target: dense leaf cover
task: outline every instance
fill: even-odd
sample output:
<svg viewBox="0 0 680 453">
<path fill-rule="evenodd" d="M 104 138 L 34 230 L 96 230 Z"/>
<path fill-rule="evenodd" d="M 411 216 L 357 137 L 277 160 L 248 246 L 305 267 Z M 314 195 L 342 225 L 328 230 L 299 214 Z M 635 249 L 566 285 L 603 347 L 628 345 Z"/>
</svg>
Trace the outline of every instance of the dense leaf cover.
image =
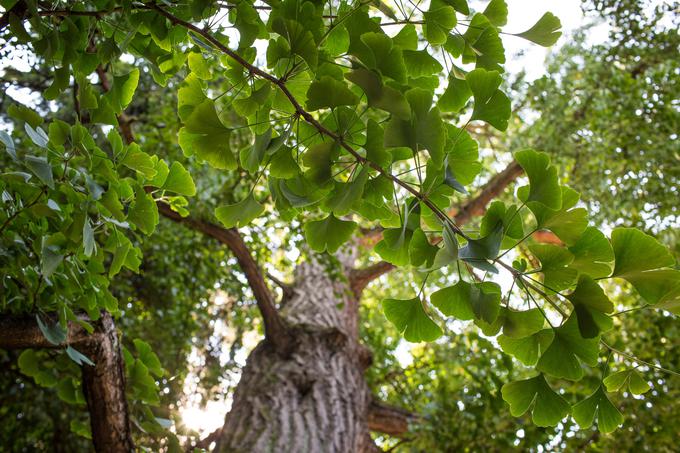
<svg viewBox="0 0 680 453">
<path fill-rule="evenodd" d="M 609 372 L 609 357 L 624 353 L 601 338 L 614 326 L 615 298 L 621 287 L 632 286 L 648 307 L 680 314 L 680 276 L 674 256 L 652 236 L 636 229 L 621 227 L 603 231 L 590 224 L 578 192 L 563 184 L 548 154 L 530 147 L 513 153 L 527 177 L 511 198 L 493 202 L 475 230 L 456 224 L 451 207 L 461 203 L 483 166 L 468 126 L 482 123 L 504 132 L 511 118 L 511 103 L 503 88 L 505 55 L 501 35 L 506 32 L 507 5 L 494 0 L 477 13 L 464 1 L 431 0 L 428 6 L 402 5 L 395 11 L 383 3 L 294 1 L 222 4 L 204 1 L 152 3 L 101 0 L 92 2 L 1 2 L 11 12 L 2 37 L 13 46 L 29 49 L 50 68 L 52 83 L 41 92 L 46 101 L 72 102 L 70 121 L 43 116 L 16 102 L 6 108 L 15 130 L 0 135 L 7 155 L 0 181 L 2 196 L 2 312 L 34 314 L 46 338 L 55 345 L 64 342 L 66 321 L 86 323 L 76 316 L 84 311 L 94 321 L 103 309 L 123 319 L 137 309 L 120 301 L 134 291 L 122 287 L 113 295 L 110 282 L 121 272 L 170 267 L 172 263 L 143 263 L 145 250 L 173 246 L 174 232 L 157 231 L 160 201 L 185 217 L 192 209 L 192 196 L 207 201 L 224 180 L 202 179 L 199 164 L 190 176 L 187 161 L 204 163 L 235 182 L 225 201 L 210 213 L 227 228 L 244 228 L 263 216 L 300 225 L 307 246 L 317 252 L 335 253 L 359 231 L 371 230 L 382 235 L 374 250 L 381 259 L 410 272 L 418 292 L 388 294 L 381 304 L 385 316 L 409 342 L 434 342 L 452 328 L 449 320 L 472 321 L 490 341 L 480 337 L 489 351 L 498 348 L 527 367 L 527 374 L 502 376 L 500 394 L 514 417 L 530 413 L 535 426 L 555 426 L 569 414 L 582 429 L 596 422 L 601 433 L 613 432 L 624 420 L 609 392 L 644 393 L 649 387 L 634 367 Z M 147 342 L 137 339 L 127 343 L 124 355 L 133 409 L 143 431 L 176 441 L 150 407 L 161 403 L 157 386 L 165 376 L 163 365 Z M 157 152 L 153 127 L 141 128 L 136 137 L 119 130 L 135 101 L 151 93 L 138 86 L 150 77 L 163 93 L 177 93 L 176 113 L 166 113 L 166 121 L 178 123 L 176 141 L 184 154 Z M 90 359 L 70 347 L 50 361 L 45 353 L 27 350 L 17 359 L 20 370 L 41 386 L 54 387 L 65 402 L 83 405 L 76 370 Z M 535 26 L 512 34 L 546 47 L 559 38 L 559 20 L 550 13 L 538 14 Z M 538 231 L 551 231 L 558 240 L 550 245 L 530 239 Z M 73 421 L 72 429 L 87 436 L 87 425 Z M 169 245 L 154 245 L 153 233 L 167 238 Z M 190 250 L 197 241 L 193 238 L 175 245 Z M 58 324 L 45 323 L 49 312 L 58 315 Z M 503 275 L 513 284 L 507 290 L 499 283 Z M 441 284 L 434 289 L 426 285 L 428 278 Z"/>
</svg>

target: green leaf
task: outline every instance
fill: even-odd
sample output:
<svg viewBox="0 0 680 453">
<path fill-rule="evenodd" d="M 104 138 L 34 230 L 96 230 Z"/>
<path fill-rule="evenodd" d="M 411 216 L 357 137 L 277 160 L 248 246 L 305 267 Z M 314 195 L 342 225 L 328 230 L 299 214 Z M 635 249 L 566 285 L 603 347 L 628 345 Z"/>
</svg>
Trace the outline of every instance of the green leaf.
<svg viewBox="0 0 680 453">
<path fill-rule="evenodd" d="M 481 266 L 484 268 L 491 266 L 489 269 L 493 268 L 493 265 L 488 263 L 487 260 L 493 260 L 497 258 L 503 236 L 503 222 L 498 222 L 490 233 L 486 236 L 476 239 L 469 239 L 466 245 L 459 251 L 459 257 L 474 266 Z"/>
<path fill-rule="evenodd" d="M 70 135 L 70 128 L 69 124 L 63 121 L 56 119 L 51 122 L 48 128 L 48 132 L 49 140 L 52 144 L 59 146 L 64 144 L 68 139 Z"/>
<path fill-rule="evenodd" d="M 386 147 L 408 147 L 415 153 L 427 148 L 434 165 L 440 168 L 444 160 L 444 149 L 446 142 L 446 130 L 437 108 L 431 108 L 432 102 L 432 94 L 420 88 L 415 88 L 407 91 L 406 96 L 411 107 L 413 118 L 408 122 L 394 117 L 386 124 L 384 143 Z"/>
<path fill-rule="evenodd" d="M 384 149 L 384 131 L 380 124 L 372 119 L 367 120 L 366 141 L 364 147 L 366 151 L 366 158 L 370 161 L 375 163 L 383 167 L 388 167 L 392 162 L 392 155 Z"/>
<path fill-rule="evenodd" d="M 187 157 L 194 154 L 199 158 L 206 161 L 212 166 L 219 169 L 233 170 L 237 169 L 237 163 L 229 144 L 232 129 L 226 128 L 219 118 L 212 100 L 206 99 L 196 106 L 187 117 L 184 125 L 179 132 L 179 143 Z"/>
<path fill-rule="evenodd" d="M 538 243 L 529 245 L 530 252 L 540 261 L 541 265 L 540 270 L 544 277 L 543 284 L 548 291 L 553 292 L 558 292 L 569 287 L 575 283 L 578 275 L 577 270 L 568 267 L 575 257 L 565 248 L 551 244 L 544 244 Z"/>
<path fill-rule="evenodd" d="M 362 60 L 369 68 L 378 70 L 384 76 L 389 77 L 398 82 L 405 82 L 407 70 L 401 49 L 393 45 L 392 39 L 383 33 L 371 32 L 361 34 L 361 42 L 368 48 L 369 52 L 363 56 Z"/>
<path fill-rule="evenodd" d="M 64 256 L 56 251 L 58 250 L 55 245 L 50 245 L 47 238 L 43 238 L 41 253 L 41 272 L 44 278 L 49 278 L 54 272 L 63 260 Z"/>
<path fill-rule="evenodd" d="M 307 108 L 312 111 L 324 108 L 334 108 L 343 105 L 347 105 L 351 106 L 357 104 L 359 100 L 357 96 L 348 88 L 346 84 L 329 76 L 322 76 L 320 79 L 315 81 L 311 84 L 307 93 Z"/>
<path fill-rule="evenodd" d="M 387 85 L 383 85 L 380 75 L 368 69 L 359 68 L 345 74 L 346 78 L 361 88 L 366 95 L 367 101 L 369 106 L 387 111 L 402 119 L 408 119 L 410 115 L 410 107 L 403 94 L 395 89 Z"/>
<path fill-rule="evenodd" d="M 430 4 L 429 10 L 423 13 L 424 24 L 423 31 L 428 42 L 433 45 L 440 45 L 445 43 L 447 39 L 448 33 L 457 23 L 455 10 L 450 6 L 445 5 L 441 1 L 433 0 Z"/>
<path fill-rule="evenodd" d="M 201 53 L 195 52 L 191 52 L 188 56 L 188 64 L 191 71 L 194 74 L 199 78 L 203 80 L 208 80 L 212 78 L 212 74 L 209 65 L 203 57 Z"/>
<path fill-rule="evenodd" d="M 507 24 L 508 8 L 505 0 L 491 0 L 487 6 L 483 13 L 490 22 L 497 27 L 501 27 Z"/>
<path fill-rule="evenodd" d="M 566 245 L 573 245 L 578 241 L 588 225 L 588 212 L 583 208 L 573 208 L 579 200 L 580 196 L 577 192 L 566 186 L 561 186 L 562 200 L 562 207 L 557 210 L 549 208 L 542 203 L 537 201 L 531 201 L 525 202 L 533 213 L 536 220 L 536 228 L 541 229 L 547 229 L 555 233 Z M 517 194 L 519 199 L 523 200 L 527 200 L 530 188 L 530 186 L 523 186 L 518 189 Z"/>
<path fill-rule="evenodd" d="M 135 191 L 135 201 L 130 210 L 128 216 L 128 220 L 138 227 L 145 234 L 150 235 L 154 231 L 159 219 L 158 209 L 156 203 L 151 195 L 146 193 L 140 186 Z"/>
<path fill-rule="evenodd" d="M 235 204 L 222 206 L 215 209 L 215 215 L 220 222 L 227 228 L 231 228 L 235 227 L 240 228 L 245 226 L 264 212 L 264 207 L 259 203 L 257 201 L 251 192 L 245 199 Z"/>
<path fill-rule="evenodd" d="M 459 129 L 449 124 L 447 126 L 448 132 L 446 160 L 448 164 L 448 168 L 456 179 L 461 185 L 465 186 L 473 182 L 476 176 L 480 173 L 482 166 L 478 159 L 478 145 L 476 141 L 471 138 L 467 131 Z"/>
<path fill-rule="evenodd" d="M 272 176 L 279 178 L 288 179 L 300 174 L 300 169 L 293 155 L 293 150 L 289 147 L 283 147 L 272 156 L 269 168 L 269 171 Z"/>
<path fill-rule="evenodd" d="M 477 12 L 473 17 L 464 35 L 462 35 L 462 42 L 456 43 L 452 40 L 446 43 L 450 48 L 452 44 L 456 53 L 462 52 L 462 63 L 475 63 L 476 68 L 482 68 L 499 72 L 503 72 L 501 64 L 505 63 L 505 51 L 496 26 L 491 23 L 487 17 Z M 462 49 L 457 49 L 460 45 Z"/>
<path fill-rule="evenodd" d="M 439 108 L 444 112 L 458 112 L 463 109 L 472 95 L 468 82 L 464 79 L 460 79 L 452 75 L 448 80 L 448 84 L 446 89 L 438 101 Z"/>
<path fill-rule="evenodd" d="M 501 131 L 506 130 L 511 112 L 510 101 L 506 95 L 498 89 L 501 83 L 502 79 L 500 75 L 497 71 L 489 71 L 479 68 L 468 73 L 466 77 L 469 87 L 474 97 L 474 109 L 470 120 L 481 120 L 486 122 Z"/>
<path fill-rule="evenodd" d="M 599 338 L 586 339 L 581 336 L 576 316 L 572 315 L 562 326 L 554 329 L 555 337 L 538 362 L 536 369 L 549 375 L 574 381 L 580 380 L 583 376 L 582 362 L 591 367 L 596 366 L 599 352 Z"/>
<path fill-rule="evenodd" d="M 680 315 L 680 271 L 672 269 L 660 269 L 630 274 L 625 277 L 634 287 L 643 299 L 644 299 L 655 308 L 667 310 Z"/>
<path fill-rule="evenodd" d="M 19 160 L 16 153 L 16 149 L 12 137 L 4 131 L 0 131 L 0 142 L 4 145 L 7 152 L 14 161 Z"/>
<path fill-rule="evenodd" d="M 549 156 L 545 153 L 538 152 L 532 149 L 528 149 L 514 153 L 514 156 L 529 178 L 529 192 L 527 197 L 523 201 L 528 202 L 535 201 L 541 203 L 547 207 L 554 210 L 559 210 L 562 206 L 562 190 L 560 187 L 557 174 L 557 170 L 550 162 Z"/>
<path fill-rule="evenodd" d="M 258 170 L 271 141 L 272 128 L 270 127 L 263 133 L 255 136 L 254 144 L 252 146 L 248 146 L 241 150 L 240 155 L 240 160 L 242 167 L 250 173 L 255 174 Z"/>
<path fill-rule="evenodd" d="M 403 59 L 409 76 L 415 79 L 432 76 L 440 73 L 443 69 L 443 68 L 439 61 L 426 51 L 422 50 L 403 50 Z"/>
<path fill-rule="evenodd" d="M 42 148 L 46 148 L 49 141 L 49 137 L 48 136 L 41 127 L 33 128 L 27 121 L 24 125 L 24 128 L 27 134 L 34 144 Z"/>
<path fill-rule="evenodd" d="M 282 36 L 290 44 L 290 52 L 303 58 L 310 68 L 315 69 L 318 62 L 318 52 L 314 37 L 310 31 L 305 30 L 304 26 L 295 20 L 283 19 L 279 17 L 273 20 L 272 25 L 272 30 Z"/>
<path fill-rule="evenodd" d="M 544 329 L 530 336 L 522 338 L 512 338 L 504 334 L 497 337 L 499 344 L 505 353 L 512 355 L 525 365 L 531 367 L 535 366 L 543 352 L 548 348 L 554 337 L 554 333 L 552 329 Z"/>
<path fill-rule="evenodd" d="M 533 406 L 532 413 L 532 419 L 535 425 L 542 427 L 555 426 L 566 416 L 570 413 L 571 409 L 570 405 L 560 396 L 552 390 L 542 374 L 535 377 L 520 381 L 513 382 L 503 385 L 501 391 L 503 399 L 509 404 L 511 414 L 516 417 L 520 416 L 526 412 Z"/>
<path fill-rule="evenodd" d="M 522 219 L 518 212 L 518 208 L 514 205 L 506 206 L 501 200 L 496 200 L 490 204 L 480 224 L 480 235 L 484 236 L 491 234 L 499 223 L 501 223 L 505 236 L 513 239 L 512 244 L 513 245 L 524 236 L 524 229 L 522 223 Z"/>
<path fill-rule="evenodd" d="M 40 316 L 36 313 L 36 320 L 40 330 L 45 338 L 51 343 L 55 345 L 60 345 L 66 340 L 67 336 L 67 330 L 63 328 L 59 322 L 55 322 L 54 324 L 45 324 L 42 320 Z"/>
<path fill-rule="evenodd" d="M 346 183 L 337 183 L 332 195 L 327 202 L 327 207 L 335 216 L 342 216 L 349 213 L 353 205 L 361 199 L 369 174 L 369 166 L 362 166 L 355 178 L 351 181 Z"/>
<path fill-rule="evenodd" d="M 459 256 L 459 245 L 454 232 L 448 224 L 445 224 L 442 232 L 443 242 L 442 240 L 443 246 L 438 249 L 431 266 L 427 270 L 432 271 L 449 265 L 457 260 Z"/>
<path fill-rule="evenodd" d="M 118 113 L 122 112 L 131 102 L 139 80 L 139 69 L 134 68 L 130 73 L 120 76 L 114 76 L 111 90 L 105 95 L 108 99 L 111 106 L 117 114 Z"/>
<path fill-rule="evenodd" d="M 134 339 L 133 342 L 140 359 L 149 370 L 150 372 L 159 377 L 160 377 L 164 374 L 163 369 L 159 360 L 156 354 L 152 350 L 150 345 L 140 339 Z"/>
<path fill-rule="evenodd" d="M 574 255 L 574 261 L 568 266 L 572 268 L 589 275 L 593 278 L 599 278 L 609 276 L 612 271 L 612 265 L 614 261 L 614 253 L 611 244 L 604 234 L 594 227 L 587 227 L 577 241 L 573 245 L 569 247 L 569 251 Z"/>
<path fill-rule="evenodd" d="M 397 266 L 404 266 L 408 265 L 410 261 L 409 250 L 409 245 L 413 234 L 412 230 L 405 228 L 396 228 L 392 229 L 387 229 L 383 231 L 383 239 L 375 246 L 375 250 L 381 258 Z"/>
<path fill-rule="evenodd" d="M 546 47 L 552 46 L 558 40 L 562 33 L 558 31 L 561 27 L 561 23 L 559 19 L 551 13 L 547 12 L 529 29 L 524 32 L 515 35 L 533 42 L 539 45 Z"/>
<path fill-rule="evenodd" d="M 625 278 L 636 273 L 649 270 L 672 266 L 676 263 L 670 252 L 654 238 L 634 228 L 617 228 L 612 231 L 611 241 L 615 257 L 615 266 L 611 277 L 620 277 Z"/>
<path fill-rule="evenodd" d="M 640 395 L 645 393 L 651 389 L 649 385 L 635 369 L 627 369 L 609 375 L 603 380 L 603 384 L 605 385 L 608 392 L 617 392 L 627 388 L 632 393 L 636 395 Z"/>
<path fill-rule="evenodd" d="M 612 404 L 602 387 L 601 385 L 594 393 L 584 400 L 573 406 L 573 415 L 574 419 L 582 429 L 591 427 L 597 415 L 598 427 L 599 431 L 606 434 L 613 432 L 623 423 L 623 417 L 619 410 Z"/>
<path fill-rule="evenodd" d="M 128 146 L 124 159 L 123 157 L 121 164 L 131 169 L 139 172 L 147 178 L 153 178 L 156 174 L 156 165 L 150 155 L 140 150 L 139 145 L 133 143 Z"/>
<path fill-rule="evenodd" d="M 30 155 L 25 157 L 25 163 L 26 167 L 42 181 L 47 186 L 52 189 L 54 188 L 54 180 L 53 176 L 52 167 L 48 162 L 47 158 L 43 157 L 38 157 Z"/>
<path fill-rule="evenodd" d="M 409 246 L 409 252 L 410 262 L 414 267 L 423 266 L 427 268 L 433 265 L 436 255 L 439 250 L 436 246 L 432 245 L 422 229 L 418 228 L 413 233 Z"/>
<path fill-rule="evenodd" d="M 541 331 L 545 322 L 543 313 L 538 308 L 520 311 L 509 309 L 503 311 L 503 335 L 509 338 L 516 339 L 529 337 Z"/>
<path fill-rule="evenodd" d="M 96 247 L 94 237 L 94 231 L 91 225 L 89 218 L 86 218 L 83 224 L 83 241 L 84 255 L 89 258 L 95 251 Z"/>
<path fill-rule="evenodd" d="M 86 356 L 77 350 L 70 346 L 67 346 L 66 351 L 67 355 L 77 364 L 81 367 L 84 363 L 90 366 L 95 366 L 94 362 L 93 362 Z"/>
<path fill-rule="evenodd" d="M 612 312 L 614 308 L 612 303 L 607 297 L 601 287 L 590 277 L 586 275 L 580 275 L 575 291 L 565 297 L 572 303 L 577 317 L 580 334 L 585 338 L 595 338 L 602 332 L 610 330 L 613 325 L 612 319 L 606 314 Z"/>
<path fill-rule="evenodd" d="M 452 316 L 461 320 L 465 320 L 480 319 L 490 324 L 495 322 L 500 310 L 501 289 L 497 284 L 492 282 L 470 283 L 461 280 L 454 286 L 442 289 L 432 294 L 431 299 L 432 304 L 440 310 L 445 316 Z"/>
<path fill-rule="evenodd" d="M 405 339 L 410 342 L 434 341 L 442 335 L 441 329 L 426 313 L 424 309 L 420 297 L 405 300 L 389 299 L 383 300 L 382 305 L 386 318 L 395 325 L 399 332 L 403 334 Z"/>
<path fill-rule="evenodd" d="M 174 161 L 171 166 L 168 174 L 162 187 L 165 190 L 188 196 L 192 196 L 196 194 L 196 188 L 193 180 L 190 174 L 181 163 Z"/>
<path fill-rule="evenodd" d="M 303 164 L 310 169 L 304 174 L 313 182 L 320 186 L 326 184 L 332 177 L 332 156 L 337 150 L 337 145 L 333 142 L 327 141 L 310 146 L 303 156 Z"/>
<path fill-rule="evenodd" d="M 310 248 L 318 252 L 324 252 L 335 253 L 340 247 L 343 244 L 349 240 L 357 226 L 356 222 L 340 220 L 332 214 L 321 220 L 308 222 L 304 225 L 305 237 Z"/>
</svg>

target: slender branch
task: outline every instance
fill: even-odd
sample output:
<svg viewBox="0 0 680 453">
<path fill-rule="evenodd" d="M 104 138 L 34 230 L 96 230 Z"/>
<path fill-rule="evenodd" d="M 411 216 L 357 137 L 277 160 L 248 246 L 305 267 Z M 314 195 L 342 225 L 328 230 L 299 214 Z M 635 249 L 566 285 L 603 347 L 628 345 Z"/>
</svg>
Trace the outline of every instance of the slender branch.
<svg viewBox="0 0 680 453">
<path fill-rule="evenodd" d="M 455 220 L 458 225 L 462 226 L 469 222 L 474 216 L 482 215 L 485 211 L 488 204 L 507 188 L 523 171 L 517 162 L 513 161 L 504 170 L 493 177 L 483 188 L 477 196 L 462 206 L 455 215 Z M 359 296 L 364 288 L 374 279 L 379 277 L 384 274 L 393 270 L 396 267 L 385 261 L 381 261 L 364 269 L 358 269 L 353 271 L 350 277 L 353 291 Z M 382 235 L 382 231 L 374 230 L 370 230 L 365 236 L 370 239 L 376 234 Z M 440 242 L 441 238 L 435 238 L 434 243 Z"/>
<path fill-rule="evenodd" d="M 467 239 L 467 235 L 444 212 L 425 195 L 380 166 L 364 157 L 349 144 L 345 140 L 343 136 L 330 130 L 320 123 L 312 114 L 305 110 L 286 86 L 285 81 L 274 76 L 253 65 L 219 41 L 207 31 L 199 28 L 194 25 L 175 16 L 156 4 L 147 5 L 158 12 L 176 25 L 180 25 L 197 34 L 249 71 L 253 75 L 258 76 L 274 84 L 287 98 L 295 110 L 296 114 L 300 116 L 322 134 L 332 139 L 356 159 L 360 164 L 368 166 L 404 189 L 429 208 L 438 216 L 441 221 L 450 225 L 456 233 Z"/>
<path fill-rule="evenodd" d="M 656 369 L 670 374 L 676 376 L 680 377 L 680 372 L 674 371 L 652 363 L 640 359 L 633 355 L 619 350 L 611 346 L 603 340 L 599 341 L 607 348 L 618 355 L 622 356 L 639 363 Z"/>
<path fill-rule="evenodd" d="M 277 311 L 272 294 L 265 282 L 259 266 L 236 228 L 224 228 L 210 222 L 189 217 L 182 217 L 165 203 L 157 202 L 159 213 L 169 219 L 210 236 L 228 247 L 236 258 L 241 269 L 244 273 L 251 288 L 264 321 L 265 337 L 271 341 L 279 354 L 288 355 L 294 345 L 293 337 Z"/>
</svg>

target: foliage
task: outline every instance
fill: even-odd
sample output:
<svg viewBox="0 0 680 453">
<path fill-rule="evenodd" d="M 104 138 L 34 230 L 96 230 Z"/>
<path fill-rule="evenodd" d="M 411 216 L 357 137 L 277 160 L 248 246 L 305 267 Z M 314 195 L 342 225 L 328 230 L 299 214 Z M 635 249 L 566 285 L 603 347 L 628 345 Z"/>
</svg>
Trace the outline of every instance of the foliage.
<svg viewBox="0 0 680 453">
<path fill-rule="evenodd" d="M 94 2 L 55 2 L 52 9 L 29 1 L 27 18 L 10 15 L 3 38 L 14 46 L 26 46 L 49 71 L 53 83 L 42 91 L 44 99 L 71 106 L 76 115 L 44 125 L 42 115 L 15 102 L 6 109 L 14 124 L 13 134 L 0 136 L 8 157 L 0 181 L 3 196 L 2 229 L 3 312 L 41 314 L 56 311 L 61 323 L 43 329 L 48 340 L 81 310 L 95 321 L 104 309 L 119 317 L 129 330 L 143 336 L 143 327 L 125 319 L 158 317 L 163 324 L 153 349 L 188 355 L 187 341 L 214 315 L 196 307 L 220 283 L 239 296 L 245 291 L 203 261 L 227 261 L 192 233 L 178 233 L 178 226 L 161 227 L 156 240 L 144 240 L 159 224 L 158 201 L 168 203 L 177 213 L 213 216 L 228 229 L 294 221 L 292 237 L 301 231 L 310 249 L 334 253 L 361 228 L 383 231 L 375 253 L 409 273 L 418 293 L 396 289 L 381 303 L 386 317 L 408 341 L 431 341 L 451 336 L 454 322 L 473 321 L 483 334 L 454 347 L 460 353 L 495 351 L 493 359 L 480 358 L 470 368 L 487 369 L 480 380 L 493 382 L 496 391 L 474 408 L 487 414 L 504 399 L 515 417 L 530 412 L 536 427 L 555 426 L 569 414 L 585 429 L 596 419 L 601 432 L 612 432 L 623 420 L 605 391 L 617 389 L 606 369 L 611 355 L 626 356 L 603 338 L 618 319 L 610 297 L 631 284 L 649 307 L 679 314 L 680 276 L 674 257 L 654 238 L 636 229 L 617 228 L 607 235 L 588 223 L 587 211 L 579 206 L 579 193 L 563 184 L 549 155 L 529 147 L 513 153 L 529 180 L 509 202 L 498 200 L 474 229 L 456 224 L 450 213 L 482 168 L 477 142 L 466 129 L 473 122 L 505 131 L 511 118 L 510 100 L 503 90 L 505 56 L 501 36 L 508 18 L 505 2 L 492 0 L 483 12 L 472 11 L 465 1 L 430 2 L 429 9 L 400 7 L 397 13 L 381 3 L 285 1 L 261 8 L 249 1 L 228 5 L 228 23 L 222 20 L 222 6 L 203 1 L 138 3 L 99 0 Z M 149 406 L 159 405 L 158 384 L 170 386 L 165 367 L 146 342 L 126 340 L 125 360 L 134 412 L 146 435 L 167 436 Z M 140 99 L 138 83 L 148 83 L 148 97 L 176 94 L 176 115 L 162 102 L 145 105 L 141 114 L 173 127 L 160 131 L 152 124 L 139 127 L 134 141 L 120 135 Z M 24 373 L 47 387 L 77 385 L 76 369 L 71 361 L 52 383 L 29 351 L 18 364 Z M 559 38 L 559 20 L 547 12 L 528 30 L 514 35 L 546 47 Z M 439 372 L 433 389 L 446 396 L 458 390 L 454 372 Z M 428 372 L 447 343 L 437 340 L 432 353 L 421 353 Z M 560 244 L 545 245 L 530 239 L 539 229 L 553 232 Z M 513 284 L 508 291 L 488 279 L 502 274 Z M 235 325 L 248 326 L 252 315 L 246 311 Z M 175 269 L 181 256 L 196 267 Z M 122 270 L 130 282 L 110 284 Z M 530 426 L 533 438 L 543 441 L 545 433 Z M 179 304 L 163 305 L 168 290 Z M 674 181 L 671 167 L 659 187 Z M 517 374 L 511 355 L 526 366 Z M 273 256 L 265 244 L 260 244 L 262 258 Z M 266 40 L 266 50 L 258 51 L 257 40 Z M 165 109 L 157 118 L 148 113 L 155 108 Z M 154 276 L 139 280 L 130 271 Z M 197 195 L 196 208 L 184 197 Z M 238 40 L 228 34 L 230 26 L 238 31 Z M 641 388 L 630 375 L 626 385 Z M 106 66 L 114 76 L 105 84 Z M 488 371 L 502 361 L 503 371 Z M 62 361 L 63 353 L 44 367 Z M 636 161 L 642 168 L 651 157 Z"/>
</svg>

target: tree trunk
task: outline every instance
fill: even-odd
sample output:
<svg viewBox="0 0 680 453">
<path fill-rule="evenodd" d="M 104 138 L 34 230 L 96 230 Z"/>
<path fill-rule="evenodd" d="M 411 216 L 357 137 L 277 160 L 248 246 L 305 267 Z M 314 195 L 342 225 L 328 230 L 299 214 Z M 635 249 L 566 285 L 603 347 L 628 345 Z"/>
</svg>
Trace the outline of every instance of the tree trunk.
<svg viewBox="0 0 680 453">
<path fill-rule="evenodd" d="M 370 361 L 370 353 L 358 342 L 357 321 L 357 301 L 343 277 L 332 279 L 322 264 L 315 262 L 302 264 L 297 271 L 294 293 L 281 309 L 281 314 L 294 334 L 295 346 L 288 356 L 278 355 L 266 340 L 259 344 L 249 357 L 234 395 L 233 406 L 228 414 L 215 451 L 222 452 L 358 452 L 374 451 L 375 447 L 369 435 L 367 420 L 371 397 L 363 373 Z"/>
</svg>

